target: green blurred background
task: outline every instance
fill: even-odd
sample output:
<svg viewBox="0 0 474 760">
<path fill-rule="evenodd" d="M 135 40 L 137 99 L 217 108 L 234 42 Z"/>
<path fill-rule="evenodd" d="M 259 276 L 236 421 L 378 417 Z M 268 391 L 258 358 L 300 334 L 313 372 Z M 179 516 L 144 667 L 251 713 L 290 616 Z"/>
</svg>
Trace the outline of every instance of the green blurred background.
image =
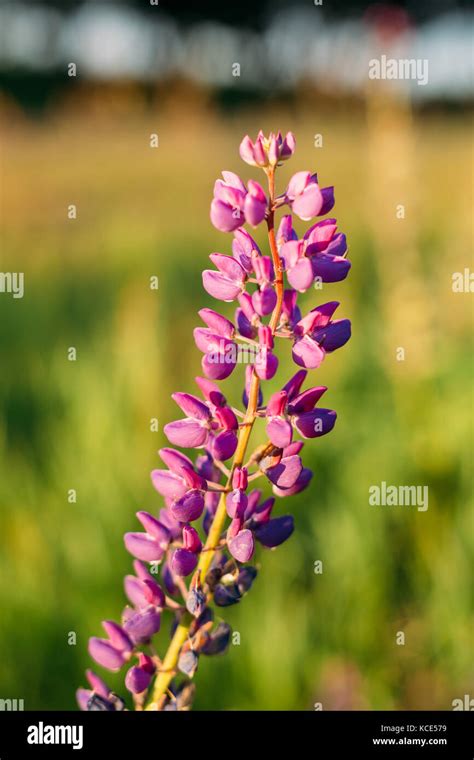
<svg viewBox="0 0 474 760">
<path fill-rule="evenodd" d="M 305 309 L 334 298 L 341 301 L 340 314 L 353 320 L 353 340 L 312 375 L 316 383 L 330 386 L 324 401 L 339 414 L 334 433 L 305 446 L 305 463 L 316 472 L 309 490 L 276 505 L 276 513 L 293 512 L 297 527 L 292 539 L 275 551 L 259 551 L 260 576 L 242 603 L 223 612 L 242 640 L 222 658 L 200 658 L 195 709 L 312 709 L 317 701 L 326 709 L 448 709 L 473 688 L 472 643 L 472 295 L 452 291 L 452 274 L 469 266 L 471 188 L 471 124 L 465 108 L 412 109 L 409 101 L 384 90 L 368 90 L 358 99 L 324 97 L 308 84 L 295 87 L 290 97 L 258 98 L 231 108 L 220 107 L 210 90 L 179 81 L 147 93 L 132 84 L 85 86 L 33 119 L 9 96 L 2 101 L 3 128 L 2 271 L 25 271 L 25 298 L 0 294 L 1 397 L 0 560 L 0 698 L 24 698 L 26 709 L 75 709 L 74 689 L 84 682 L 88 637 L 99 632 L 101 619 L 118 618 L 124 602 L 122 579 L 132 565 L 121 540 L 124 531 L 138 529 L 134 514 L 139 508 L 157 512 L 162 502 L 150 484 L 149 471 L 160 464 L 156 451 L 166 443 L 162 425 L 179 415 L 169 395 L 175 390 L 193 391 L 192 377 L 200 372 L 200 356 L 191 337 L 198 308 L 217 305 L 202 289 L 200 274 L 211 251 L 230 252 L 231 238 L 214 230 L 208 216 L 213 182 L 223 168 L 261 179 L 238 159 L 238 145 L 243 134 L 290 128 L 297 138 L 297 154 L 276 176 L 281 191 L 294 170 L 316 169 L 323 185 L 335 184 L 338 227 L 347 234 L 353 268 L 347 281 L 308 292 L 301 301 Z M 429 485 L 429 509 L 368 506 L 368 488 L 383 481 L 394 485 Z M 265 395 L 286 381 L 292 371 L 288 355 L 280 350 L 281 369 Z M 239 404 L 242 377 L 238 370 L 224 385 L 228 398 Z M 77 220 L 67 220 L 68 204 L 77 204 Z M 159 133 L 159 149 L 149 148 L 150 133 Z M 150 418 L 159 418 L 159 432 L 150 432 Z M 68 489 L 77 489 L 77 503 L 68 503 Z M 67 351 L 74 345 L 78 361 L 68 362 Z M 323 148 L 314 147 L 314 134 L 323 134 Z M 107 679 L 122 693 L 121 676 Z M 405 205 L 405 219 L 396 218 L 397 204 Z M 149 280 L 158 275 L 159 291 L 150 290 Z M 158 651 L 163 652 L 167 630 L 159 636 Z M 405 646 L 395 643 L 398 631 L 405 632 Z M 323 574 L 313 572 L 316 560 L 323 561 Z M 77 633 L 77 645 L 67 644 L 70 631 Z M 405 361 L 396 360 L 399 347 L 405 349 Z"/>
</svg>

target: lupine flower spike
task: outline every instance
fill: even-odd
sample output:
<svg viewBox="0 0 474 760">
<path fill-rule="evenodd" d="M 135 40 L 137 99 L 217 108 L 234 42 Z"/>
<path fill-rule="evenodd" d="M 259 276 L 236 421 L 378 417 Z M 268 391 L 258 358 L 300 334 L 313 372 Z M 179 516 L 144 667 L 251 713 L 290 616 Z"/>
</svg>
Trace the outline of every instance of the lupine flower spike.
<svg viewBox="0 0 474 760">
<path fill-rule="evenodd" d="M 82 710 L 124 710 L 127 703 L 140 710 L 187 710 L 191 706 L 200 658 L 225 652 L 232 632 L 227 622 L 214 622 L 215 610 L 235 604 L 249 591 L 257 575 L 254 557 L 285 542 L 294 531 L 293 516 L 280 513 L 280 499 L 300 492 L 311 484 L 312 472 L 303 465 L 302 452 L 306 440 L 328 434 L 336 424 L 336 411 L 319 405 L 327 387 L 306 382 L 309 370 L 317 369 L 327 357 L 350 339 L 350 320 L 334 317 L 340 303 L 330 300 L 302 313 L 298 305 L 299 294 L 308 291 L 317 279 L 327 284 L 345 279 L 350 269 L 345 234 L 338 232 L 335 218 L 313 219 L 327 215 L 334 206 L 334 187 L 321 187 L 316 174 L 305 170 L 295 173 L 280 196 L 275 193 L 275 174 L 282 162 L 291 158 L 296 148 L 293 133 L 265 135 L 260 131 L 255 140 L 246 135 L 240 146 L 241 159 L 264 172 L 267 189 L 251 178 L 245 184 L 237 174 L 226 170 L 216 182 L 209 217 L 218 230 L 234 234 L 230 253 L 213 252 L 210 256 L 212 267 L 203 272 L 203 287 L 215 301 L 198 311 L 201 322 L 194 331 L 195 344 L 202 354 L 201 374 L 195 378 L 196 387 L 171 395 L 181 414 L 163 428 L 171 446 L 158 451 L 162 463 L 151 474 L 152 485 L 164 502 L 158 512 L 137 511 L 141 530 L 125 533 L 124 543 L 133 560 L 133 574 L 126 575 L 123 588 L 128 601 L 119 622 L 103 621 L 105 635 L 89 639 L 89 654 L 98 666 L 112 672 L 123 671 L 128 700 L 113 693 L 102 678 L 89 669 L 86 674 L 89 687 L 77 690 L 77 701 Z M 264 403 L 264 384 L 279 372 L 275 344 L 286 340 L 296 368 L 295 375 L 280 382 Z M 217 382 L 226 379 L 244 358 L 248 359 L 242 383 L 243 409 L 232 407 Z M 166 616 L 172 639 L 163 658 L 157 654 L 152 641 Z M 255 227 L 265 223 L 268 235 L 269 254 L 263 253 L 244 225 Z M 264 426 L 267 442 L 251 452 L 249 446 L 253 425 Z M 293 226 L 293 215 L 312 224 L 302 235 Z M 260 478 L 268 484 L 269 493 L 252 485 Z M 275 212 L 285 210 L 275 233 Z M 194 461 L 178 449 L 196 450 Z M 235 302 L 234 314 L 223 304 Z"/>
</svg>

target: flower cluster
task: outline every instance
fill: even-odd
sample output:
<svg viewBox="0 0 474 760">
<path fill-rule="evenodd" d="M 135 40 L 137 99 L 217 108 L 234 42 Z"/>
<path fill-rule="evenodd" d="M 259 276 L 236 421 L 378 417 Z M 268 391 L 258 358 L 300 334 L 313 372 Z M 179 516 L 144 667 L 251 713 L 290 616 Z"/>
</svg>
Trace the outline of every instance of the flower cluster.
<svg viewBox="0 0 474 760">
<path fill-rule="evenodd" d="M 294 528 L 292 515 L 278 515 L 278 499 L 307 489 L 313 473 L 303 465 L 302 452 L 306 440 L 328 434 L 335 425 L 336 411 L 318 405 L 327 388 L 320 385 L 304 387 L 309 370 L 319 367 L 327 355 L 345 344 L 350 336 L 350 320 L 333 318 L 339 302 L 327 301 L 302 314 L 297 298 L 316 282 L 329 283 L 344 280 L 350 269 L 345 235 L 337 232 L 336 220 L 328 217 L 315 222 L 300 238 L 293 225 L 293 214 L 305 221 L 326 215 L 334 206 L 333 187 L 320 188 L 317 175 L 302 171 L 293 174 L 283 195 L 275 195 L 275 172 L 280 163 L 292 157 L 296 146 L 292 133 L 264 136 L 261 131 L 254 142 L 247 135 L 239 146 L 244 162 L 262 169 L 268 179 L 268 191 L 252 179 L 245 184 L 235 173 L 225 171 L 215 184 L 210 214 L 212 223 L 219 230 L 233 233 L 232 254 L 211 253 L 213 268 L 203 271 L 203 285 L 208 294 L 220 302 L 236 302 L 233 320 L 209 307 L 198 311 L 202 324 L 194 329 L 194 340 L 202 356 L 202 375 L 195 378 L 195 392 L 175 392 L 172 397 L 181 412 L 180 418 L 165 425 L 164 432 L 171 446 L 158 451 L 163 466 L 151 472 L 152 485 L 165 502 L 157 516 L 141 510 L 136 515 L 143 530 L 124 534 L 125 547 L 133 557 L 134 574 L 125 577 L 124 590 L 129 602 L 122 614 L 121 622 L 103 621 L 106 637 L 91 637 L 88 652 L 97 664 L 113 672 L 126 666 L 125 687 L 133 695 L 135 709 L 189 709 L 193 692 L 192 680 L 201 656 L 224 653 L 232 633 L 226 622 L 215 623 L 216 610 L 239 602 L 256 578 L 257 568 L 251 563 L 258 545 L 272 550 L 289 538 Z M 91 689 L 78 689 L 79 706 L 88 710 L 122 710 L 126 704 L 92 671 L 86 672 Z M 290 340 L 292 357 L 297 367 L 295 374 L 264 401 L 261 382 L 273 379 L 279 367 L 275 344 Z M 217 382 L 228 377 L 240 363 L 246 364 L 243 392 L 243 410 L 230 404 Z M 152 644 L 166 612 L 172 617 L 171 644 L 162 660 Z M 270 255 L 264 255 L 244 224 L 254 227 L 266 221 Z M 248 453 L 249 441 L 254 423 L 264 425 L 267 442 Z M 276 232 L 274 224 L 275 211 L 289 207 Z M 198 450 L 193 462 L 188 450 Z"/>
</svg>

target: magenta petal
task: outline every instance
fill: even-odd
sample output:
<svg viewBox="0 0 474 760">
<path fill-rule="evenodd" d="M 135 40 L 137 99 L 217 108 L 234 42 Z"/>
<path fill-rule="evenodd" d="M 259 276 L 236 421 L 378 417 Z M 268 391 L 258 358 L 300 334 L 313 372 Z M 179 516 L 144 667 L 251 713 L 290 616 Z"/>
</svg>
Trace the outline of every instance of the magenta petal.
<svg viewBox="0 0 474 760">
<path fill-rule="evenodd" d="M 310 369 L 314 369 L 320 366 L 325 356 L 325 352 L 319 345 L 319 344 L 307 335 L 295 342 L 292 351 L 293 360 L 300 366 Z"/>
<path fill-rule="evenodd" d="M 304 446 L 304 441 L 294 441 L 288 446 L 284 448 L 282 453 L 282 457 L 285 457 L 300 453 Z"/>
<path fill-rule="evenodd" d="M 218 334 L 231 339 L 233 336 L 235 329 L 231 321 L 217 312 L 209 308 L 202 308 L 198 313 L 202 320 L 206 323 L 209 328 Z"/>
<path fill-rule="evenodd" d="M 183 479 L 176 474 L 167 470 L 162 470 L 154 469 L 151 474 L 152 483 L 156 490 L 163 496 L 173 498 L 178 498 L 186 492 L 187 488 Z"/>
<path fill-rule="evenodd" d="M 211 203 L 210 216 L 212 224 L 219 230 L 225 232 L 230 232 L 241 226 L 244 222 L 244 218 L 243 214 L 238 207 L 234 207 L 230 204 L 215 198 Z"/>
<path fill-rule="evenodd" d="M 248 495 L 248 501 L 247 506 L 244 517 L 244 521 L 248 519 L 252 516 L 256 509 L 259 501 L 262 495 L 262 490 L 256 489 L 251 491 Z"/>
<path fill-rule="evenodd" d="M 311 332 L 317 328 L 324 327 L 328 325 L 332 317 L 339 305 L 339 301 L 331 301 L 333 302 L 328 302 L 313 309 L 304 317 L 300 320 L 296 326 L 298 333 L 302 334 Z"/>
<path fill-rule="evenodd" d="M 185 414 L 189 417 L 199 420 L 208 421 L 211 417 L 211 413 L 207 405 L 197 397 L 187 393 L 177 392 L 172 394 L 172 398 Z"/>
<path fill-rule="evenodd" d="M 311 176 L 310 172 L 306 171 L 299 171 L 292 176 L 289 183 L 286 191 L 286 195 L 290 198 L 294 198 L 302 193 L 307 186 L 311 180 Z"/>
<path fill-rule="evenodd" d="M 265 474 L 273 484 L 277 485 L 280 488 L 289 488 L 294 485 L 302 470 L 302 465 L 300 457 L 297 455 L 292 455 L 294 456 L 285 457 L 276 465 L 265 470 Z"/>
<path fill-rule="evenodd" d="M 150 683 L 152 677 L 150 673 L 137 666 L 132 666 L 127 672 L 125 679 L 125 687 L 132 693 L 137 694 L 141 693 L 147 689 Z"/>
<path fill-rule="evenodd" d="M 228 548 L 232 556 L 239 562 L 248 562 L 252 557 L 254 550 L 254 540 L 252 532 L 247 529 L 243 529 L 233 538 L 228 543 Z"/>
<path fill-rule="evenodd" d="M 254 524 L 262 524 L 268 522 L 275 502 L 275 498 L 271 497 L 261 504 L 252 516 L 252 520 Z"/>
<path fill-rule="evenodd" d="M 287 489 L 281 489 L 274 485 L 273 490 L 274 494 L 280 497 L 284 497 L 297 494 L 307 488 L 313 476 L 313 472 L 308 468 L 303 468 L 301 473 L 294 485 Z"/>
<path fill-rule="evenodd" d="M 155 608 L 150 606 L 147 609 L 141 610 L 130 616 L 124 624 L 124 628 L 134 644 L 139 645 L 148 642 L 154 634 L 158 632 L 160 628 L 161 619 L 160 614 Z"/>
<path fill-rule="evenodd" d="M 307 240 L 309 246 L 314 247 L 314 251 L 319 251 L 324 250 L 332 239 L 336 231 L 337 227 L 336 219 L 331 218 L 320 221 L 311 226 L 304 235 L 304 239 Z M 324 189 L 320 191 L 324 194 Z"/>
<path fill-rule="evenodd" d="M 292 209 L 295 214 L 303 220 L 309 220 L 320 213 L 323 206 L 324 199 L 318 184 L 311 182 L 300 195 L 296 197 L 292 204 Z"/>
<path fill-rule="evenodd" d="M 319 342 L 320 342 L 326 352 L 331 352 L 342 346 L 350 339 L 351 333 L 351 322 L 347 319 L 341 319 L 333 322 L 323 328 L 320 328 L 312 333 L 312 337 Z"/>
<path fill-rule="evenodd" d="M 266 316 L 272 312 L 277 302 L 277 296 L 275 291 L 271 285 L 265 284 L 262 288 L 255 291 L 251 297 L 252 305 L 259 316 Z"/>
<path fill-rule="evenodd" d="M 164 432 L 170 442 L 175 445 L 188 448 L 197 448 L 203 446 L 207 440 L 209 431 L 207 427 L 195 420 L 190 418 L 186 418 L 168 424 L 164 426 Z"/>
<path fill-rule="evenodd" d="M 290 401 L 298 394 L 305 379 L 307 375 L 307 370 L 298 370 L 292 378 L 285 385 L 282 390 L 286 391 L 288 395 L 288 400 Z"/>
<path fill-rule="evenodd" d="M 280 252 L 282 256 L 282 246 L 286 243 L 291 240 L 297 240 L 297 235 L 293 227 L 293 223 L 292 214 L 282 216 L 276 235 L 277 245 L 280 246 Z"/>
<path fill-rule="evenodd" d="M 226 511 L 230 518 L 243 518 L 246 512 L 248 502 L 248 498 L 244 490 L 236 489 L 226 495 Z"/>
<path fill-rule="evenodd" d="M 155 562 L 161 560 L 164 554 L 164 550 L 159 541 L 146 533 L 134 532 L 124 534 L 124 541 L 127 551 L 138 559 L 147 562 Z"/>
<path fill-rule="evenodd" d="M 296 414 L 312 410 L 316 404 L 327 390 L 327 386 L 315 386 L 301 393 L 292 400 L 288 407 L 289 414 Z"/>
<path fill-rule="evenodd" d="M 278 391 L 271 396 L 267 403 L 266 410 L 266 417 L 273 417 L 282 416 L 284 413 L 287 405 L 288 399 L 288 393 L 284 390 L 280 390 L 282 391 Z"/>
<path fill-rule="evenodd" d="M 200 552 L 202 548 L 202 544 L 198 533 L 194 527 L 188 525 L 184 525 L 182 533 L 183 541 L 184 548 L 193 553 L 196 554 Z"/>
<path fill-rule="evenodd" d="M 124 587 L 125 593 L 132 605 L 139 608 L 141 607 L 145 607 L 151 602 L 149 602 L 145 592 L 146 588 L 143 581 L 133 575 L 127 575 L 124 580 Z"/>
<path fill-rule="evenodd" d="M 288 270 L 287 275 L 290 285 L 296 290 L 300 292 L 304 292 L 312 285 L 314 278 L 313 268 L 311 260 L 306 257 L 302 257 L 292 268 Z"/>
<path fill-rule="evenodd" d="M 351 267 L 351 262 L 347 259 L 341 256 L 334 256 L 324 252 L 315 255 L 311 260 L 312 266 L 312 270 L 314 277 L 319 277 L 322 282 L 338 282 L 344 280 L 347 276 Z"/>
<path fill-rule="evenodd" d="M 228 377 L 233 371 L 236 365 L 236 358 L 229 355 L 231 354 L 217 353 L 208 354 L 203 357 L 201 364 L 204 373 L 208 378 L 216 380 L 222 380 Z"/>
<path fill-rule="evenodd" d="M 89 640 L 88 649 L 90 656 L 100 665 L 113 672 L 119 671 L 125 661 L 125 658 L 121 651 L 117 650 L 111 643 L 104 639 L 92 637 Z"/>
<path fill-rule="evenodd" d="M 227 185 L 238 190 L 243 193 L 247 192 L 246 191 L 245 186 L 241 178 L 235 172 L 224 170 L 226 171 L 222 171 L 222 175 Z"/>
<path fill-rule="evenodd" d="M 254 147 L 253 143 L 250 137 L 246 135 L 241 142 L 239 149 L 239 152 L 241 159 L 250 165 L 255 166 L 257 165 L 255 160 Z"/>
<path fill-rule="evenodd" d="M 102 625 L 113 647 L 122 652 L 129 653 L 132 651 L 133 647 L 132 643 L 122 627 L 115 622 L 107 620 L 102 623 Z"/>
<path fill-rule="evenodd" d="M 335 424 L 337 416 L 335 411 L 327 409 L 318 408 L 311 411 L 300 414 L 295 417 L 295 425 L 299 433 L 306 438 L 311 438 L 320 437 L 330 432 L 333 428 Z"/>
<path fill-rule="evenodd" d="M 237 436 L 234 431 L 228 430 L 220 433 L 210 440 L 209 448 L 214 459 L 221 461 L 225 461 L 234 455 L 237 445 Z"/>
<path fill-rule="evenodd" d="M 172 504 L 170 509 L 174 517 L 181 522 L 189 522 L 198 519 L 201 515 L 204 509 L 204 498 L 201 491 L 195 490 L 189 490 L 183 497 Z"/>
<path fill-rule="evenodd" d="M 323 204 L 319 212 L 320 215 L 324 215 L 330 211 L 333 207 L 335 202 L 334 193 L 334 187 L 332 186 L 321 189 L 321 193 L 323 198 Z"/>
<path fill-rule="evenodd" d="M 165 447 L 158 451 L 159 456 L 168 468 L 179 475 L 181 473 L 183 466 L 193 468 L 193 463 L 186 455 L 181 452 L 171 448 Z"/>
<path fill-rule="evenodd" d="M 290 444 L 292 440 L 292 427 L 289 422 L 281 417 L 275 417 L 269 421 L 266 427 L 266 431 L 269 438 L 272 443 L 279 448 L 284 448 Z"/>
<path fill-rule="evenodd" d="M 242 309 L 238 308 L 235 314 L 235 319 L 237 326 L 239 334 L 250 339 L 255 338 L 256 333 L 256 329 L 251 323 L 245 315 Z"/>
<path fill-rule="evenodd" d="M 225 301 L 233 301 L 242 291 L 242 285 L 223 274 L 214 270 L 204 270 L 202 276 L 203 285 L 206 291 L 212 296 L 217 299 Z"/>
<path fill-rule="evenodd" d="M 146 511 L 137 511 L 137 516 L 147 533 L 159 541 L 163 546 L 163 548 L 166 548 L 170 540 L 170 533 L 166 526 L 164 525 L 157 519 Z"/>
<path fill-rule="evenodd" d="M 185 549 L 176 549 L 173 553 L 171 560 L 171 571 L 179 576 L 184 577 L 190 574 L 196 567 L 198 560 L 197 556 L 193 553 Z"/>
<path fill-rule="evenodd" d="M 97 694 L 105 699 L 109 698 L 110 691 L 111 691 L 107 684 L 92 670 L 88 669 L 86 672 L 86 676 L 92 690 Z"/>
<path fill-rule="evenodd" d="M 294 526 L 293 517 L 289 515 L 275 518 L 270 520 L 255 530 L 255 535 L 258 541 L 264 546 L 268 548 L 273 548 L 281 544 L 288 539 L 293 532 Z"/>
<path fill-rule="evenodd" d="M 164 524 L 168 529 L 173 539 L 175 539 L 179 537 L 181 533 L 181 526 L 179 521 L 172 515 L 171 511 L 167 508 L 160 509 L 159 516 L 160 522 Z M 142 576 L 136 571 L 140 578 Z M 180 496 L 185 494 L 183 492 Z"/>
<path fill-rule="evenodd" d="M 226 404 L 226 399 L 217 385 L 208 379 L 197 376 L 194 380 L 207 400 L 215 406 L 222 406 Z"/>
<path fill-rule="evenodd" d="M 212 253 L 209 257 L 212 262 L 219 270 L 223 274 L 230 279 L 239 284 L 242 285 L 245 279 L 246 275 L 244 270 L 238 261 L 232 256 L 220 253 Z"/>
<path fill-rule="evenodd" d="M 256 227 L 264 220 L 267 208 L 267 203 L 255 197 L 249 193 L 245 198 L 244 207 L 244 213 L 246 222 L 254 227 Z"/>
<path fill-rule="evenodd" d="M 258 377 L 263 380 L 270 380 L 275 374 L 278 367 L 278 359 L 271 351 L 262 349 L 258 352 L 255 364 L 255 371 Z"/>
<path fill-rule="evenodd" d="M 302 252 L 302 241 L 298 240 L 290 240 L 281 246 L 280 255 L 284 260 L 287 269 L 294 267 L 299 259 Z"/>
<path fill-rule="evenodd" d="M 165 606 L 165 596 L 161 586 L 159 586 L 157 582 L 150 578 L 142 581 L 144 585 L 144 593 L 150 605 L 161 608 Z"/>
<path fill-rule="evenodd" d="M 345 234 L 339 233 L 331 240 L 327 247 L 323 252 L 326 254 L 329 254 L 335 257 L 342 257 L 346 253 L 347 249 L 347 242 Z"/>
</svg>

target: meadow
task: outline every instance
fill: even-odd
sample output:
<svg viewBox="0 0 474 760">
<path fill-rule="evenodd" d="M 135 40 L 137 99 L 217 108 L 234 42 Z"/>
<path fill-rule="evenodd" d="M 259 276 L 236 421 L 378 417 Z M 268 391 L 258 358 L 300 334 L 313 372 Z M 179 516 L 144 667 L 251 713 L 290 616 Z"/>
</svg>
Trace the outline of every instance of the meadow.
<svg viewBox="0 0 474 760">
<path fill-rule="evenodd" d="M 3 465 L 0 481 L 0 698 L 24 698 L 26 709 L 75 709 L 75 691 L 88 664 L 87 638 L 98 633 L 101 619 L 117 618 L 124 603 L 122 580 L 132 564 L 123 544 L 122 532 L 138 529 L 134 514 L 139 508 L 156 512 L 162 504 L 148 477 L 165 442 L 162 426 L 178 415 L 169 395 L 176 389 L 193 392 L 192 378 L 200 372 L 200 355 L 191 338 L 199 307 L 216 305 L 201 287 L 201 272 L 211 251 L 230 252 L 231 237 L 215 231 L 208 220 L 212 186 L 222 168 L 257 178 L 240 160 L 236 149 L 243 134 L 279 128 L 295 132 L 298 148 L 291 167 L 282 167 L 278 180 L 281 191 L 293 170 L 312 168 L 323 183 L 336 185 L 335 217 L 348 238 L 352 271 L 347 281 L 305 294 L 306 307 L 340 299 L 340 315 L 353 320 L 353 339 L 317 371 L 316 382 L 330 387 L 324 400 L 339 413 L 333 433 L 305 447 L 305 460 L 316 472 L 309 490 L 276 506 L 280 515 L 291 509 L 297 525 L 293 538 L 277 550 L 259 552 L 260 575 L 244 601 L 224 613 L 241 640 L 224 658 L 200 659 L 195 709 L 314 709 L 315 702 L 327 709 L 451 709 L 452 701 L 472 691 L 472 413 L 472 303 L 470 294 L 452 292 L 452 275 L 469 267 L 472 199 L 469 120 L 457 113 L 412 114 L 407 103 L 368 97 L 363 104 L 318 104 L 317 96 L 222 111 L 202 94 L 187 92 L 170 99 L 145 104 L 134 94 L 64 104 L 33 120 L 3 102 L 2 271 L 25 272 L 24 299 L 0 293 L 1 398 L 0 454 Z M 429 486 L 429 508 L 369 506 L 369 487 L 382 483 Z M 229 399 L 241 396 L 241 375 L 236 371 L 224 386 Z M 291 359 L 281 351 L 282 377 L 290 375 Z M 168 630 L 161 631 L 157 650 L 162 651 Z M 159 135 L 159 148 L 149 147 L 152 133 Z M 77 206 L 77 219 L 67 218 L 70 204 Z M 149 289 L 152 276 L 159 277 L 159 290 Z M 76 361 L 67 360 L 70 347 L 76 348 Z M 158 419 L 158 432 L 150 430 L 150 420 Z"/>
</svg>

